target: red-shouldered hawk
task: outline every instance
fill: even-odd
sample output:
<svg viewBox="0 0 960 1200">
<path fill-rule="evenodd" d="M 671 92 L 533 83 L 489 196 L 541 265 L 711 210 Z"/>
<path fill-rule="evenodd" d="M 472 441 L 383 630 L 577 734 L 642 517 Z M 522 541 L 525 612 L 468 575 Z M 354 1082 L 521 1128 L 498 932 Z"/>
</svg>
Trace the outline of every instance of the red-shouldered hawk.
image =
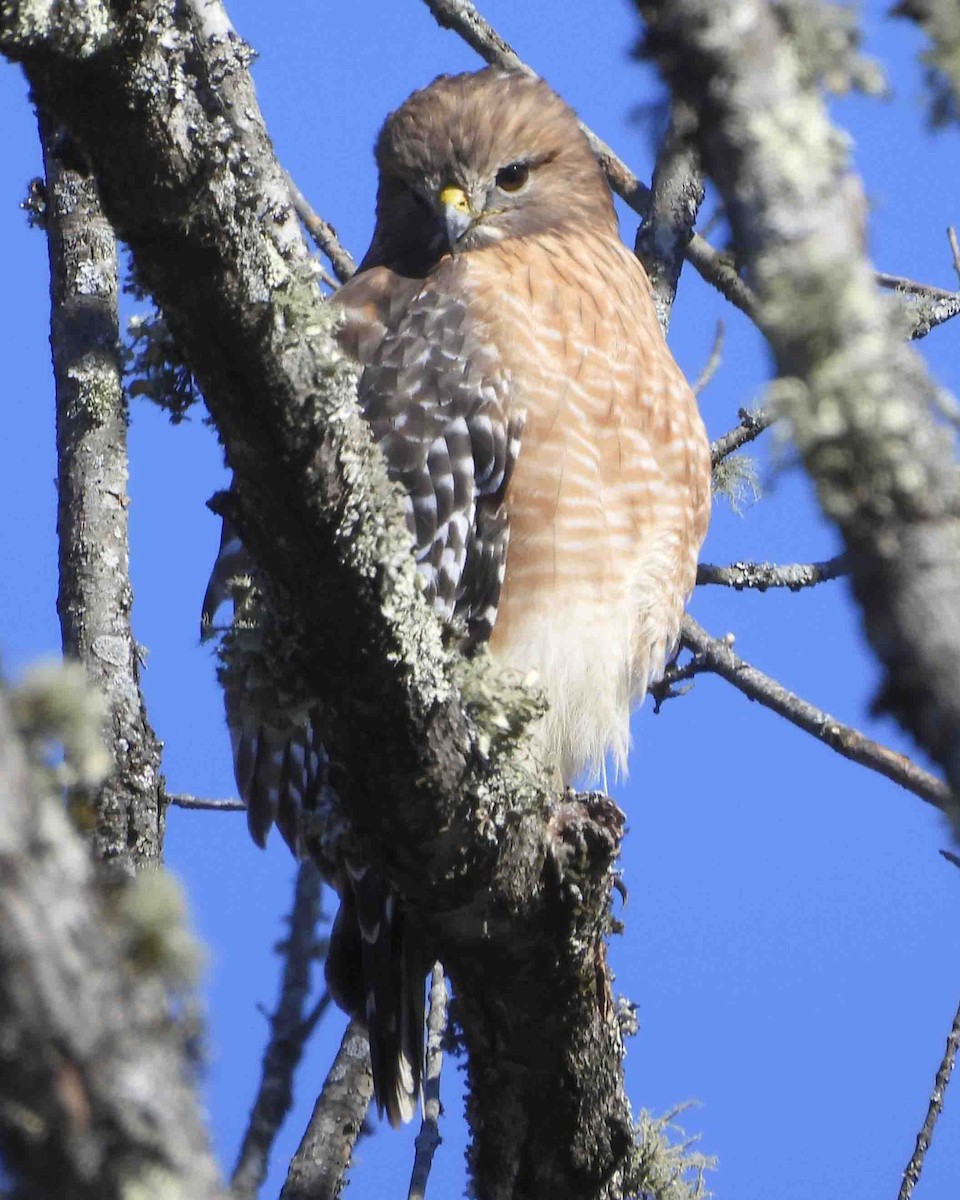
<svg viewBox="0 0 960 1200">
<path fill-rule="evenodd" d="M 392 476 L 403 487 L 412 548 L 437 615 L 465 631 L 467 643 L 487 638 L 493 660 L 520 671 L 534 670 L 550 705 L 533 735 L 541 756 L 568 783 L 611 760 L 619 770 L 627 763 L 630 707 L 661 674 L 674 649 L 710 512 L 710 455 L 695 398 L 660 334 L 645 270 L 620 240 L 610 191 L 572 111 L 540 80 L 490 67 L 475 74 L 441 77 L 389 115 L 375 147 L 380 176 L 373 242 L 357 273 L 333 298 L 344 309 L 341 343 L 360 365 L 359 397 Z M 356 997 L 338 983 L 339 999 L 368 1019 L 378 1101 L 394 1123 L 411 1116 L 419 1089 L 422 1028 L 422 970 L 405 957 L 398 902 L 362 867 L 349 863 L 342 873 L 340 935 L 360 943 L 365 980 Z M 234 725 L 238 784 L 249 805 L 251 828 L 261 843 L 275 817 L 295 844 L 298 805 L 307 802 L 321 754 L 311 737 Z M 231 544 L 227 538 L 220 578 L 230 569 Z"/>
</svg>

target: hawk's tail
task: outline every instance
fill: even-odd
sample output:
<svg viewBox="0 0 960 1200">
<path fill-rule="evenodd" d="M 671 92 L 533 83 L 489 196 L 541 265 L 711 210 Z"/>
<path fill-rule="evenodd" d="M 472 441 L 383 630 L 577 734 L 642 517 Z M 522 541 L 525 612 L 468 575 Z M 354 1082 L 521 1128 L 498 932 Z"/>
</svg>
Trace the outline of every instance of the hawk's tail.
<svg viewBox="0 0 960 1200">
<path fill-rule="evenodd" d="M 385 1112 L 393 1128 L 412 1119 L 420 1101 L 424 1047 L 424 986 L 426 967 L 412 923 L 398 895 L 385 886 L 370 865 L 348 860 L 339 873 L 340 907 L 332 929 L 325 967 L 328 989 L 340 1007 L 367 1025 L 375 1095 L 380 1116 Z M 271 825 L 275 822 L 288 846 L 298 858 L 305 852 L 302 815 L 312 808 L 324 782 L 326 757 L 308 722 L 302 731 L 280 733 L 267 727 L 231 729 L 237 785 L 247 806 L 248 826 L 255 841 L 263 847 Z"/>
<path fill-rule="evenodd" d="M 334 925 L 325 967 L 327 986 L 339 1006 L 365 1022 L 368 1031 L 375 1096 L 380 1116 L 385 1112 L 394 1129 L 413 1118 L 421 1099 L 425 1015 L 424 998 L 425 961 L 414 927 L 398 896 L 384 886 L 371 866 L 347 861 L 341 895 L 341 906 Z"/>
<path fill-rule="evenodd" d="M 332 931 L 325 969 L 329 991 L 341 1008 L 367 1024 L 377 1109 L 396 1127 L 412 1118 L 420 1101 L 424 1044 L 424 984 L 427 967 L 413 925 L 399 897 L 387 888 L 369 866 L 351 860 L 338 865 L 335 882 L 342 901 Z M 308 714 L 285 714 L 282 729 L 266 722 L 257 708 L 256 693 L 263 671 L 246 658 L 224 673 L 224 699 L 233 752 L 234 772 L 240 796 L 246 806 L 248 826 L 255 842 L 263 847 L 274 823 L 297 859 L 305 853 L 304 814 L 318 809 L 327 786 L 328 757 Z M 263 614 L 243 598 L 243 579 L 252 586 L 253 566 L 228 522 L 224 520 L 220 551 L 203 601 L 202 638 L 214 634 L 216 610 L 229 599 L 242 606 L 248 641 L 255 645 Z M 327 877 L 332 865 L 320 864 Z"/>
</svg>

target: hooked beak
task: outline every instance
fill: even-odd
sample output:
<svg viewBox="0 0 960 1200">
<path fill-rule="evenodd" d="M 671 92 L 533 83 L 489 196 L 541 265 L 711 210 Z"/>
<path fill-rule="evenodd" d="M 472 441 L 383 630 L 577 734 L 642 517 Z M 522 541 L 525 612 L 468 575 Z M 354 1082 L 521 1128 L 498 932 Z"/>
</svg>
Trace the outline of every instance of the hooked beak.
<svg viewBox="0 0 960 1200">
<path fill-rule="evenodd" d="M 452 250 L 460 238 L 474 223 L 476 218 L 471 209 L 468 197 L 462 188 L 452 185 L 443 187 L 438 197 L 444 221 L 449 246 Z"/>
</svg>

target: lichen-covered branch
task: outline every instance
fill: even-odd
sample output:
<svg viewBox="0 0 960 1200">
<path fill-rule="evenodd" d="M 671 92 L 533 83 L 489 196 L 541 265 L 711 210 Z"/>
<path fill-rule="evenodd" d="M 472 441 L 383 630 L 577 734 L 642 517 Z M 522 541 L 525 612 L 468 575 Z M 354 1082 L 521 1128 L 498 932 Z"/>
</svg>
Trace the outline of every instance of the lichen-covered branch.
<svg viewBox="0 0 960 1200">
<path fill-rule="evenodd" d="M 936 416 L 936 391 L 915 354 L 903 343 L 895 309 L 879 294 L 860 243 L 860 184 L 849 171 L 842 139 L 831 126 L 815 89 L 803 81 L 794 51 L 766 5 L 754 0 L 640 0 L 639 7 L 647 23 L 646 50 L 657 61 L 675 94 L 696 108 L 703 165 L 717 184 L 758 302 L 757 318 L 773 350 L 780 376 L 776 406 L 790 423 L 796 445 L 816 487 L 821 506 L 841 531 L 866 631 L 886 673 L 878 704 L 891 712 L 943 768 L 955 791 L 960 792 L 960 479 L 951 432 Z"/>
<path fill-rule="evenodd" d="M 906 757 L 876 742 L 801 698 L 738 656 L 732 648 L 732 640 L 711 638 L 688 614 L 681 625 L 681 644 L 695 655 L 693 660 L 668 673 L 666 679 L 668 686 L 707 671 L 719 675 L 749 698 L 770 709 L 825 744 L 842 756 L 882 775 L 944 811 L 948 811 L 951 797 L 950 789 L 943 782 L 922 769 Z"/>
<path fill-rule="evenodd" d="M 840 555 L 829 560 L 811 563 L 778 564 L 750 562 L 737 562 L 725 568 L 707 563 L 699 563 L 697 573 L 697 585 L 715 585 L 729 587 L 737 590 L 752 589 L 762 591 L 772 588 L 785 588 L 796 591 L 838 578 L 847 573 L 846 560 Z"/>
<path fill-rule="evenodd" d="M 129 568 L 126 407 L 122 383 L 117 305 L 118 283 L 117 250 L 113 230 L 103 215 L 93 179 L 79 166 L 80 156 L 66 131 L 43 117 L 40 122 L 46 180 L 45 218 L 51 275 L 51 341 L 56 389 L 58 471 L 59 611 L 64 655 L 78 659 L 108 702 L 106 741 L 114 760 L 114 769 L 90 799 L 93 853 L 109 869 L 128 874 L 141 864 L 158 864 L 162 851 L 163 817 L 160 745 L 148 721 L 139 681 L 139 650 L 130 623 L 132 596 Z"/>
<path fill-rule="evenodd" d="M 453 980 L 469 1059 L 475 1188 L 484 1195 L 587 1197 L 614 1185 L 632 1144 L 633 1126 L 624 1091 L 620 1031 L 598 993 L 597 970 L 622 830 L 619 811 L 601 798 L 557 798 L 531 771 L 515 743 L 537 706 L 522 689 L 507 692 L 483 664 L 453 668 L 418 584 L 399 501 L 355 401 L 355 379 L 334 342 L 335 312 L 321 303 L 309 257 L 246 70 L 250 55 L 216 0 L 137 0 L 121 9 L 97 10 L 98 24 L 73 31 L 74 9 L 57 9 L 38 38 L 31 3 L 5 5 L 0 48 L 24 64 L 34 94 L 47 112 L 69 126 L 93 168 L 106 212 L 135 259 L 139 277 L 156 298 L 211 410 L 235 475 L 236 524 L 268 582 L 280 632 L 272 649 L 286 687 L 311 699 L 324 743 L 333 748 L 331 778 L 366 857 L 401 891 Z"/>
<path fill-rule="evenodd" d="M 231 1180 L 231 1191 L 236 1200 L 255 1200 L 267 1175 L 270 1152 L 278 1132 L 291 1107 L 293 1095 L 293 1077 L 302 1055 L 306 1039 L 315 1024 L 308 1016 L 306 1005 L 309 994 L 311 967 L 317 952 L 316 931 L 320 913 L 322 882 L 313 861 L 305 860 L 298 871 L 287 937 L 283 947 L 283 966 L 279 1002 L 270 1022 L 270 1038 L 264 1054 L 260 1083 Z"/>
<path fill-rule="evenodd" d="M 884 272 L 876 272 L 877 283 L 882 287 L 894 291 L 908 320 L 908 336 L 914 340 L 924 337 L 933 329 L 960 314 L 960 292 L 952 292 Z"/>
<path fill-rule="evenodd" d="M 88 847 L 69 822 L 61 799 L 30 766 L 11 722 L 7 695 L 0 693 L 0 1147 L 6 1170 L 23 1185 L 23 1194 L 71 1200 L 128 1200 L 134 1196 L 166 1196 L 199 1200 L 227 1200 L 206 1137 L 195 1093 L 195 1067 L 188 1047 L 195 1030 L 173 1019 L 165 996 L 170 974 L 179 976 L 183 953 L 172 882 L 151 871 L 105 896 L 96 884 Z"/>
<path fill-rule="evenodd" d="M 340 1047 L 326 1079 L 301 1143 L 291 1162 L 280 1200 L 335 1200 L 342 1191 L 355 1144 L 360 1134 L 373 1093 L 373 1082 L 370 1067 L 369 1046 L 365 1029 L 359 1022 L 351 1021 L 346 1028 Z"/>
</svg>

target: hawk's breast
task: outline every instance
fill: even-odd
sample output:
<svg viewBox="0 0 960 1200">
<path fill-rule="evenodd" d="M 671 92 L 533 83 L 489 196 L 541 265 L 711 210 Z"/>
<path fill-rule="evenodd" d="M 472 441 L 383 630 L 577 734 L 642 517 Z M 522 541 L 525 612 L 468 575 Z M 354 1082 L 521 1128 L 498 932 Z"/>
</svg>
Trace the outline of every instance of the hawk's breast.
<svg viewBox="0 0 960 1200">
<path fill-rule="evenodd" d="M 694 584 L 697 557 L 708 521 L 710 470 L 708 443 L 693 393 L 661 337 L 643 267 L 616 238 L 555 235 L 513 240 L 471 255 L 465 281 L 472 294 L 470 309 L 488 328 L 509 382 L 509 411 L 526 415 L 519 455 L 504 497 L 510 529 L 506 569 L 490 649 L 500 661 L 519 669 L 535 668 L 551 704 L 540 735 L 545 750 L 569 783 L 585 769 L 600 770 L 608 752 L 621 770 L 628 756 L 630 707 L 661 673 L 677 642 L 683 606 Z"/>
</svg>

